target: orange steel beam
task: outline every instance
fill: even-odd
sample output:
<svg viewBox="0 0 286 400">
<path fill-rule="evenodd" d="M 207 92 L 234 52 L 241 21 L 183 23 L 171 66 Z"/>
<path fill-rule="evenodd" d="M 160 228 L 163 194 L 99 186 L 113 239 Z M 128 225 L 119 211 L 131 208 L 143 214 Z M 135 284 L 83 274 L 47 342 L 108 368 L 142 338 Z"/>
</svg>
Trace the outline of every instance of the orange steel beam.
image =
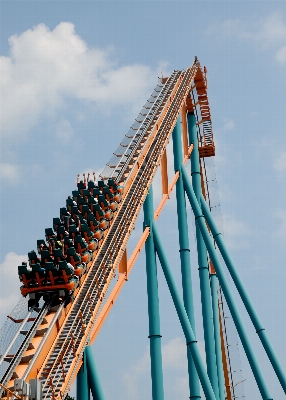
<svg viewBox="0 0 286 400">
<path fill-rule="evenodd" d="M 168 193 L 168 178 L 167 161 L 167 153 L 165 148 L 161 162 L 161 169 L 162 187 L 162 194 L 164 195 Z"/>
<path fill-rule="evenodd" d="M 221 345 L 222 355 L 223 367 L 225 384 L 226 392 L 226 400 L 232 400 L 231 389 L 228 370 L 227 359 L 225 349 L 226 349 L 225 344 L 225 342 L 223 334 L 222 320 L 220 308 L 219 309 L 219 315 L 220 327 Z"/>
<path fill-rule="evenodd" d="M 188 153 L 188 140 L 187 125 L 187 121 L 186 114 L 187 108 L 185 102 L 182 107 L 182 131 L 183 147 L 183 151 L 184 155 L 187 155 Z"/>
<path fill-rule="evenodd" d="M 103 307 L 97 318 L 93 328 L 90 335 L 90 343 L 92 344 L 94 341 L 113 306 L 124 284 L 127 280 L 125 274 L 120 274 L 118 280 Z M 137 244 L 127 264 L 127 274 L 129 275 L 144 245 L 144 244 L 148 237 L 150 231 L 149 227 L 146 227 Z"/>
<path fill-rule="evenodd" d="M 122 258 L 118 267 L 118 269 L 119 273 L 124 274 L 126 275 L 125 279 L 127 280 L 128 273 L 127 260 L 127 248 L 125 248 L 125 250 L 123 254 Z"/>
</svg>

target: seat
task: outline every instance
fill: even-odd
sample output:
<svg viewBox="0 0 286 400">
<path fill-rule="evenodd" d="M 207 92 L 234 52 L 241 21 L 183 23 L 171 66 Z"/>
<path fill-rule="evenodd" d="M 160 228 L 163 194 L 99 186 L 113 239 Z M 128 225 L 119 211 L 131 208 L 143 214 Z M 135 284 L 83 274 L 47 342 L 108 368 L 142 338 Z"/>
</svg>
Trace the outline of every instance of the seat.
<svg viewBox="0 0 286 400">
<path fill-rule="evenodd" d="M 91 230 L 94 234 L 94 238 L 98 240 L 100 240 L 102 239 L 104 235 L 102 230 L 99 227 L 99 223 L 96 219 L 94 215 L 90 212 L 88 215 L 88 225 Z"/>
<path fill-rule="evenodd" d="M 109 227 L 109 223 L 105 218 L 105 214 L 99 205 L 100 204 L 94 204 L 93 211 L 93 213 L 95 217 L 99 223 L 99 227 L 104 230 L 108 228 Z"/>
<path fill-rule="evenodd" d="M 33 264 L 35 264 L 39 262 L 40 261 L 35 251 L 34 250 L 30 252 L 29 251 L 28 256 L 30 267 Z"/>
<path fill-rule="evenodd" d="M 96 187 L 96 186 L 94 182 L 93 181 L 89 181 L 88 184 L 88 190 L 91 191 L 89 190 Z"/>
<path fill-rule="evenodd" d="M 117 193 L 121 194 L 122 196 L 124 189 L 124 187 L 122 186 L 117 185 L 117 183 L 112 179 L 108 179 L 108 185 L 110 189 L 112 188 L 114 194 Z"/>
<path fill-rule="evenodd" d="M 82 215 L 87 221 L 88 219 L 88 215 L 90 212 L 90 210 L 88 204 L 84 204 L 82 207 Z"/>
<path fill-rule="evenodd" d="M 74 205 L 72 208 L 72 213 L 71 211 L 72 215 L 80 213 L 79 212 L 78 207 Z"/>
<path fill-rule="evenodd" d="M 85 203 L 86 205 L 86 202 L 84 198 L 85 197 L 79 196 L 78 199 L 78 203 L 77 201 L 78 208 L 80 211 L 81 213 L 82 211 L 82 207 Z"/>
<path fill-rule="evenodd" d="M 78 190 L 81 195 L 83 196 L 83 190 L 85 190 L 87 186 L 86 183 L 86 182 L 81 181 L 77 183 Z"/>
<path fill-rule="evenodd" d="M 76 203 L 79 196 L 79 191 L 75 190 L 77 191 L 72 191 L 72 195 L 75 202 L 76 200 Z"/>
<path fill-rule="evenodd" d="M 48 241 L 51 237 L 55 237 L 55 234 L 52 228 L 46 228 L 45 231 L 46 238 Z"/>
<path fill-rule="evenodd" d="M 99 201 L 100 207 L 104 210 L 105 214 L 105 216 L 104 214 L 105 219 L 109 221 L 113 219 L 114 215 L 113 216 L 113 211 L 111 210 L 110 205 L 105 198 L 104 195 L 100 195 L 99 197 Z"/>
<path fill-rule="evenodd" d="M 46 278 L 46 275 L 45 270 L 42 269 L 39 263 L 34 263 L 36 264 L 31 264 L 32 270 L 32 271 L 35 275 L 36 280 L 39 286 L 42 286 Z"/>
<path fill-rule="evenodd" d="M 33 281 L 33 275 L 30 270 L 29 272 L 26 265 L 21 265 L 19 266 L 18 267 L 18 273 L 20 281 L 22 281 L 25 287 L 28 288 L 30 283 Z"/>
<path fill-rule="evenodd" d="M 54 231 L 57 231 L 58 227 L 62 224 L 62 220 L 61 222 L 60 218 L 56 217 L 54 218 L 53 219 L 53 227 Z"/>
<path fill-rule="evenodd" d="M 74 271 L 68 266 L 66 261 L 64 260 L 63 260 L 59 262 L 59 270 L 58 274 L 60 279 L 59 279 L 57 283 L 59 284 L 61 279 L 63 280 L 65 284 L 67 284 L 72 280 L 74 273 Z"/>
<path fill-rule="evenodd" d="M 96 199 L 92 196 L 90 196 L 88 199 L 88 206 L 91 211 L 94 212 L 94 206 L 99 203 L 97 202 L 99 201 L 95 200 Z"/>
<path fill-rule="evenodd" d="M 54 250 L 54 263 L 57 264 L 63 259 L 63 256 L 62 249 L 58 248 Z"/>
<path fill-rule="evenodd" d="M 72 208 L 73 204 L 74 206 L 74 201 L 76 201 L 71 198 L 67 198 L 66 201 L 66 208 L 69 209 L 70 213 Z"/>
<path fill-rule="evenodd" d="M 66 230 L 68 230 L 70 222 L 70 218 L 72 217 L 68 216 L 64 216 L 64 226 Z"/>
<path fill-rule="evenodd" d="M 94 239 L 94 235 L 90 230 L 87 224 L 83 223 L 81 225 L 81 231 L 84 238 L 88 244 L 88 249 L 93 251 L 97 249 L 98 248 L 98 244 L 97 240 Z"/>
<path fill-rule="evenodd" d="M 117 210 L 118 209 L 118 205 L 114 198 L 114 195 L 113 195 L 108 187 L 104 187 L 103 192 L 103 194 L 108 203 L 109 201 L 110 208 L 113 212 Z"/>
<path fill-rule="evenodd" d="M 91 195 L 88 189 L 84 189 L 83 192 L 83 197 L 86 199 Z"/>
<path fill-rule="evenodd" d="M 80 255 L 81 257 L 82 262 L 89 262 L 91 258 L 91 256 L 87 249 L 88 249 L 88 245 L 87 244 L 83 239 L 81 235 L 77 235 L 74 239 L 74 244 L 75 248 Z"/>
<path fill-rule="evenodd" d="M 99 180 L 98 183 L 98 187 L 102 188 L 106 187 L 106 185 L 103 180 Z"/>
<path fill-rule="evenodd" d="M 103 192 L 102 192 L 106 199 L 108 201 L 112 200 L 114 198 L 114 194 L 112 193 L 108 187 L 104 187 L 103 190 Z"/>
<path fill-rule="evenodd" d="M 96 187 L 92 189 L 91 192 L 92 196 L 98 199 L 98 197 L 101 193 L 100 189 L 97 187 Z"/>
<path fill-rule="evenodd" d="M 64 216 L 68 216 L 69 215 L 67 210 L 66 207 L 62 207 L 61 209 L 60 207 L 60 218 L 62 221 Z"/>
<path fill-rule="evenodd" d="M 58 240 L 62 240 L 64 236 L 65 232 L 65 227 L 63 226 L 59 226 L 57 232 L 57 238 Z"/>
<path fill-rule="evenodd" d="M 110 208 L 109 205 L 109 204 L 104 195 L 100 194 L 102 195 L 99 195 L 98 201 L 101 208 L 105 211 Z"/>
<path fill-rule="evenodd" d="M 78 231 L 77 232 L 77 228 L 76 225 L 72 224 L 69 227 L 69 236 L 71 239 L 75 239 L 74 238 Z"/>
<path fill-rule="evenodd" d="M 80 277 L 86 271 L 86 267 L 85 265 L 81 263 L 81 258 L 76 252 L 74 247 L 70 247 L 67 251 L 67 261 L 71 264 L 73 265 L 74 269 L 75 269 L 74 274 Z"/>
<path fill-rule="evenodd" d="M 57 270 L 54 265 L 54 263 L 49 261 L 50 262 L 46 262 L 45 266 L 46 270 L 46 276 L 47 280 L 51 282 L 52 285 L 55 285 L 59 274 Z"/>
<path fill-rule="evenodd" d="M 43 239 L 38 239 L 37 242 L 37 246 L 38 254 L 40 254 L 40 251 L 42 246 L 46 247 L 47 246 L 45 240 Z"/>
<path fill-rule="evenodd" d="M 41 263 L 46 269 L 46 263 L 49 262 L 53 262 L 53 260 L 50 255 L 49 250 L 43 250 L 41 254 Z"/>
<path fill-rule="evenodd" d="M 74 243 L 73 245 L 73 240 L 66 236 L 64 238 L 64 253 L 67 254 L 68 248 L 73 247 Z"/>
</svg>

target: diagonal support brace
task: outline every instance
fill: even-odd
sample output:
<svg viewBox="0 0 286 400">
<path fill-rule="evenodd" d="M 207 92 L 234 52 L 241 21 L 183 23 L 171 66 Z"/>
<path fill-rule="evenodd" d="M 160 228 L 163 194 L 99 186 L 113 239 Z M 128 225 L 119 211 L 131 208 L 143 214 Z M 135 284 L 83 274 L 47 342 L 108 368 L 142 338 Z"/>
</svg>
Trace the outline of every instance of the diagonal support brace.
<svg viewBox="0 0 286 400">
<path fill-rule="evenodd" d="M 185 189 L 188 197 L 196 220 L 196 224 L 198 225 L 201 232 L 209 254 L 214 266 L 218 278 L 226 300 L 244 349 L 262 397 L 265 400 L 273 400 L 269 392 L 258 363 L 252 348 L 248 337 L 230 289 L 222 268 L 211 237 L 207 228 L 205 220 L 186 171 L 183 164 L 181 168 Z"/>
<path fill-rule="evenodd" d="M 285 393 L 286 393 L 286 376 L 265 331 L 246 290 L 239 275 L 235 265 L 227 249 L 222 236 L 217 227 L 209 209 L 202 195 L 201 198 L 201 205 L 203 213 L 217 245 L 228 269 L 243 302 L 258 335 L 266 352 L 276 374 Z"/>
</svg>

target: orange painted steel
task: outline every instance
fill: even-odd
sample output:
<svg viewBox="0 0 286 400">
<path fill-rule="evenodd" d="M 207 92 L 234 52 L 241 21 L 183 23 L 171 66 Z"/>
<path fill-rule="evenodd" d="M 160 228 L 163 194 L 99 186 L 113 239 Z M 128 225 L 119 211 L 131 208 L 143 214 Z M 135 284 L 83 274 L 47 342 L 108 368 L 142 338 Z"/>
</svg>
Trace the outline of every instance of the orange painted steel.
<svg viewBox="0 0 286 400">
<path fill-rule="evenodd" d="M 9 389 L 4 386 L 0 383 L 0 387 L 6 391 L 7 393 L 6 399 L 8 400 L 9 399 L 18 399 L 23 400 L 24 398 L 25 397 L 19 396 L 15 393 Z"/>
<path fill-rule="evenodd" d="M 161 162 L 161 169 L 162 187 L 162 195 L 167 194 L 168 190 L 168 178 L 167 161 L 167 154 L 166 149 L 165 149 Z"/>
<path fill-rule="evenodd" d="M 220 308 L 219 307 L 219 312 L 220 330 L 221 344 L 222 354 L 223 368 L 225 384 L 226 394 L 227 397 L 226 400 L 232 400 L 231 389 L 227 360 L 226 351 L 226 345 L 225 343 L 223 329 L 222 324 L 222 320 Z"/>
</svg>

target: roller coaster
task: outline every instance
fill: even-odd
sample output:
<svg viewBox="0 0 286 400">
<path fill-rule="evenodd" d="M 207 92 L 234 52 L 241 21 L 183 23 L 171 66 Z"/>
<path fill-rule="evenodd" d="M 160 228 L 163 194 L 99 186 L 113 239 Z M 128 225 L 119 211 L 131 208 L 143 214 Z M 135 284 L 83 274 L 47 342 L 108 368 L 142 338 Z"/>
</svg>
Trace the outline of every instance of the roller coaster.
<svg viewBox="0 0 286 400">
<path fill-rule="evenodd" d="M 154 90 L 98 179 L 89 175 L 78 178 L 77 186 L 53 222 L 53 228 L 46 228 L 45 239 L 39 239 L 37 243 L 38 255 L 35 251 L 28 253 L 29 265 L 24 263 L 18 268 L 22 297 L 1 330 L 0 371 L 1 376 L 0 391 L 2 399 L 27 399 L 41 400 L 66 398 L 73 383 L 77 378 L 77 399 L 88 400 L 91 392 L 94 399 L 104 400 L 104 396 L 92 355 L 91 346 L 104 323 L 127 279 L 141 251 L 145 246 L 147 282 L 152 392 L 152 400 L 164 400 L 161 346 L 160 319 L 158 303 L 157 262 L 161 264 L 186 340 L 188 362 L 189 396 L 192 400 L 201 398 L 200 385 L 207 400 L 238 399 L 229 345 L 225 312 L 229 311 L 257 383 L 262 399 L 272 399 L 236 305 L 225 271 L 229 273 L 243 302 L 277 377 L 277 381 L 286 393 L 286 381 L 284 372 L 236 269 L 214 218 L 212 198 L 208 177 L 208 160 L 216 155 L 207 90 L 206 68 L 202 69 L 196 57 L 193 66 L 182 71 L 175 71 L 167 78 L 160 78 Z M 156 226 L 156 222 L 175 188 L 176 193 L 183 299 L 176 286 L 171 268 Z M 195 221 L 206 360 L 206 367 L 202 360 L 196 339 L 186 203 L 186 197 L 190 203 Z M 143 232 L 129 259 L 127 253 L 127 245 L 142 207 L 144 215 Z M 155 212 L 153 206 L 152 183 L 157 170 L 161 170 L 162 198 Z M 170 180 L 168 168 L 167 146 L 170 140 L 173 144 L 174 174 Z"/>
</svg>

